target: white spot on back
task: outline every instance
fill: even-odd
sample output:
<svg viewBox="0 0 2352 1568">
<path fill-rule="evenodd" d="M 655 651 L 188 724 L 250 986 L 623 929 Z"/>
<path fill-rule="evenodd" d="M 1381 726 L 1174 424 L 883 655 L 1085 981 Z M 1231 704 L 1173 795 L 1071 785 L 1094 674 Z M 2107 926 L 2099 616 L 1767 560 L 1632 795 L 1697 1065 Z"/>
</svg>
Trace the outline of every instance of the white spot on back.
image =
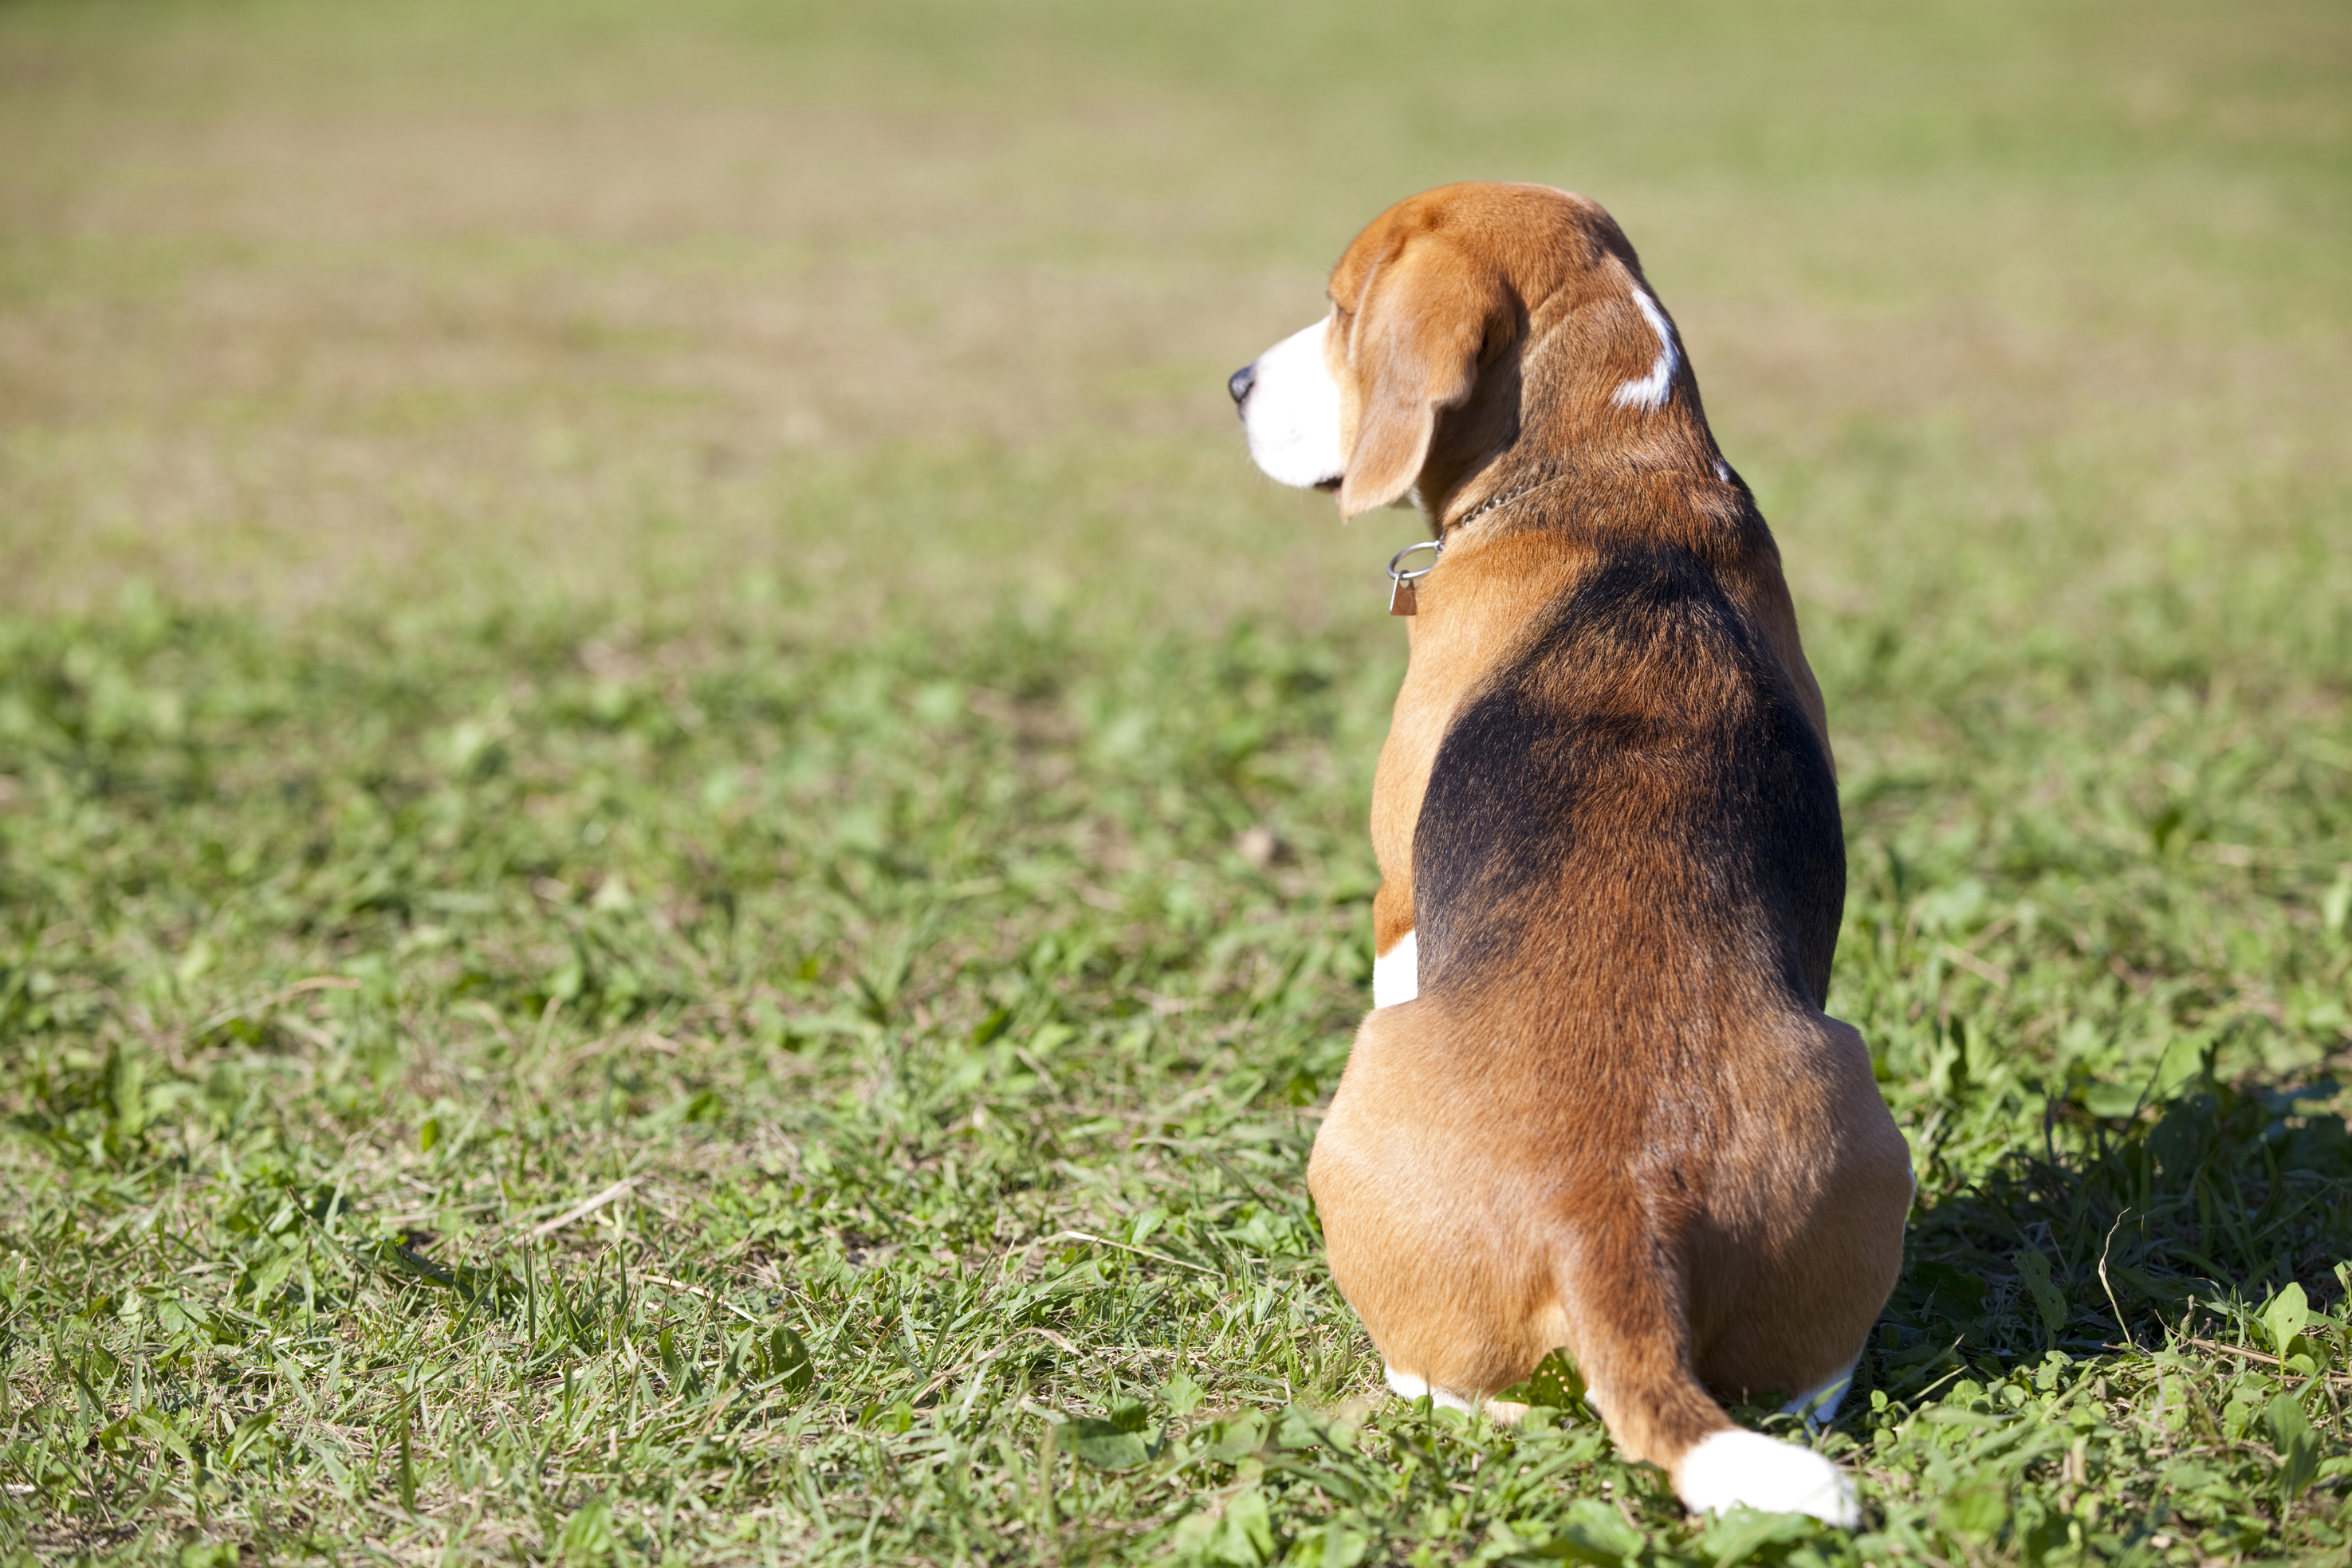
<svg viewBox="0 0 2352 1568">
<path fill-rule="evenodd" d="M 1373 1005 L 1376 1009 L 1414 999 L 1418 994 L 1415 932 L 1410 930 L 1384 955 L 1376 956 L 1373 969 Z"/>
<path fill-rule="evenodd" d="M 1733 473 L 1727 462 L 1718 457 L 1714 465 L 1718 479 L 1726 485 L 1733 482 Z"/>
<path fill-rule="evenodd" d="M 1688 1450 L 1675 1472 L 1675 1490 L 1693 1512 L 1722 1512 L 1741 1505 L 1762 1511 L 1802 1513 L 1850 1530 L 1861 1522 L 1853 1483 L 1832 1461 L 1809 1449 L 1744 1429 L 1714 1433 Z"/>
<path fill-rule="evenodd" d="M 1660 349 L 1646 377 L 1621 384 L 1612 399 L 1619 406 L 1654 411 L 1663 406 L 1669 394 L 1679 362 L 1679 353 L 1672 328 L 1656 302 L 1644 288 L 1633 287 L 1630 296 L 1660 340 Z"/>
</svg>

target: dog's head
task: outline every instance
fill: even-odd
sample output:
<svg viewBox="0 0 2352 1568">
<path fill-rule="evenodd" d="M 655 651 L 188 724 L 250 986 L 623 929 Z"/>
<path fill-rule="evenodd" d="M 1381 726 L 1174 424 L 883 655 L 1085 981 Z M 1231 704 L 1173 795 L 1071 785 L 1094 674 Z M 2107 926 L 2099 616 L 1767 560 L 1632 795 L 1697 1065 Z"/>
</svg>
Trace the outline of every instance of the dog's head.
<svg viewBox="0 0 2352 1568">
<path fill-rule="evenodd" d="M 1230 379 L 1254 459 L 1268 476 L 1285 484 L 1337 490 L 1343 518 L 1415 495 L 1434 511 L 1464 480 L 1532 433 L 1547 452 L 1567 452 L 1591 442 L 1640 440 L 1643 423 L 1680 406 L 1697 418 L 1696 393 L 1672 323 L 1647 287 L 1632 247 L 1607 212 L 1582 196 L 1535 184 L 1463 183 L 1426 192 L 1392 206 L 1354 239 L 1332 271 L 1328 317 L 1277 344 Z"/>
</svg>

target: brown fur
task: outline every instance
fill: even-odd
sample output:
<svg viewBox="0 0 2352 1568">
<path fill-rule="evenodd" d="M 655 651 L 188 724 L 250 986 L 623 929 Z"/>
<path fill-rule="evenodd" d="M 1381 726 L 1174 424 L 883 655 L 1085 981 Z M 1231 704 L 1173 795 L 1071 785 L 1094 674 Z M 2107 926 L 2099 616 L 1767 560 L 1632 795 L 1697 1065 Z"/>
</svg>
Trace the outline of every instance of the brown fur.
<svg viewBox="0 0 2352 1568">
<path fill-rule="evenodd" d="M 1446 540 L 1410 626 L 1411 664 L 1379 763 L 1371 824 L 1383 879 L 1374 907 L 1381 952 L 1418 926 L 1420 996 L 1367 1016 L 1308 1168 L 1336 1279 L 1391 1367 L 1475 1398 L 1516 1384 L 1555 1345 L 1573 1353 L 1622 1448 L 1672 1469 L 1695 1441 L 1730 1424 L 1706 1388 L 1743 1396 L 1808 1392 L 1835 1378 L 1854 1356 L 1895 1280 L 1911 1190 L 1908 1153 L 1878 1094 L 1861 1037 L 1822 1012 L 1844 875 L 1824 716 L 1772 539 L 1745 487 L 1723 469 L 1685 358 L 1661 409 L 1619 407 L 1616 389 L 1646 375 L 1660 348 L 1631 290 L 1645 287 L 1633 247 L 1597 204 L 1542 186 L 1454 185 L 1400 203 L 1351 243 L 1333 273 L 1327 356 L 1341 388 L 1346 516 L 1416 493 Z M 1527 491 L 1457 528 L 1483 502 Z"/>
</svg>

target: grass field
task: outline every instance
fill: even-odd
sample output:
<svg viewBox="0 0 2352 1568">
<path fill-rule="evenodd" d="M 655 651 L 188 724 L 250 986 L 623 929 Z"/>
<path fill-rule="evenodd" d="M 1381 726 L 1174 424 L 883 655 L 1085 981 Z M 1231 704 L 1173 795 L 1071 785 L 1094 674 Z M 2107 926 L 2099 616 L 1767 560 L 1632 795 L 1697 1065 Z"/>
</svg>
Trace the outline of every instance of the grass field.
<svg viewBox="0 0 2352 1568">
<path fill-rule="evenodd" d="M 2343 1562 L 2352 1531 L 2352 17 L 2329 4 L 1512 6 L 325 3 L 0 3 L 0 1562 L 972 1562 L 1831 1563 Z M 1369 987 L 1369 777 L 1403 656 L 1378 571 L 1414 519 L 1360 521 L 1255 478 L 1234 434 L 1223 374 L 1318 312 L 1322 268 L 1387 201 L 1459 177 L 1541 178 L 1607 202 L 1683 328 L 1717 429 L 1781 538 L 1841 759 L 1852 885 L 1831 1006 L 1866 1033 L 1923 1176 L 1906 1270 L 1828 1448 L 1862 1475 L 1868 1525 L 1853 1537 L 1765 1516 L 1685 1521 L 1657 1471 L 1622 1464 L 1565 1385 L 1516 1431 L 1379 1397 L 1376 1359 L 1326 1275 L 1301 1169 Z"/>
</svg>

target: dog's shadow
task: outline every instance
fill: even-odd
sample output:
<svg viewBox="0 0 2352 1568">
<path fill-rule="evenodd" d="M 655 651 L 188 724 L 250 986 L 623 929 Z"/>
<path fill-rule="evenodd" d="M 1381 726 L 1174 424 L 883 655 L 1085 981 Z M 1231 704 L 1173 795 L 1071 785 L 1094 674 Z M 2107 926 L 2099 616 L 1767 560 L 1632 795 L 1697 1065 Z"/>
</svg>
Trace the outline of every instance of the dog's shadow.
<svg viewBox="0 0 2352 1568">
<path fill-rule="evenodd" d="M 2314 1306 L 2342 1299 L 2347 1286 L 2341 1260 L 2352 1256 L 2352 1136 L 2340 1114 L 2322 1108 L 2338 1088 L 2326 1081 L 2294 1089 L 2240 1090 L 2215 1081 L 2210 1073 L 2180 1092 L 2123 1118 L 2096 1118 L 2076 1103 L 2054 1103 L 2029 1145 L 2010 1150 L 1983 1177 L 1946 1186 L 1930 1174 L 1911 1219 L 1904 1272 L 1865 1354 L 1856 1389 L 1883 1388 L 1892 1400 L 1917 1401 L 1966 1376 L 1996 1377 L 2058 1352 L 2077 1362 L 2126 1354 L 2189 1338 L 2228 1339 L 2274 1293 L 2298 1283 Z"/>
</svg>

